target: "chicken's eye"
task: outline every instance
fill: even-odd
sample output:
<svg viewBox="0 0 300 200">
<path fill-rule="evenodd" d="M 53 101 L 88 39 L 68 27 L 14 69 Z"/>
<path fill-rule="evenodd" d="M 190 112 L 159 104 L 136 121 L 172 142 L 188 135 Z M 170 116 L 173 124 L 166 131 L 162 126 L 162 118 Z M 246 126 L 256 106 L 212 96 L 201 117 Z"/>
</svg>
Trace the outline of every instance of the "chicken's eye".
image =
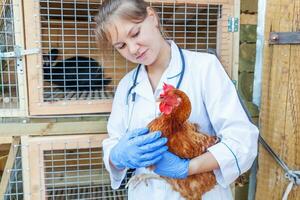
<svg viewBox="0 0 300 200">
<path fill-rule="evenodd" d="M 183 98 L 177 97 L 177 102 L 176 106 L 177 106 L 181 103 L 182 99 Z"/>
</svg>

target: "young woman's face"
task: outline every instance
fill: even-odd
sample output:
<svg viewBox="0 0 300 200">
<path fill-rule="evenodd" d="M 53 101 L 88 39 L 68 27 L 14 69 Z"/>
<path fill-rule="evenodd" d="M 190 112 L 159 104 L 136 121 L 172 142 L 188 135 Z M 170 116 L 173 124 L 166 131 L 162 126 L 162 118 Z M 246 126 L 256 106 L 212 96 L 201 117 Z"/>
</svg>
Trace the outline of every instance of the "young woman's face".
<svg viewBox="0 0 300 200">
<path fill-rule="evenodd" d="M 163 38 L 159 30 L 158 25 L 158 21 L 156 16 L 154 12 L 151 8 L 148 8 L 148 15 L 143 22 L 136 23 L 118 18 L 113 19 L 113 25 L 108 28 L 112 44 L 124 58 L 134 63 L 140 63 L 146 65 L 150 65 L 155 62 L 159 55 L 162 43 Z"/>
</svg>

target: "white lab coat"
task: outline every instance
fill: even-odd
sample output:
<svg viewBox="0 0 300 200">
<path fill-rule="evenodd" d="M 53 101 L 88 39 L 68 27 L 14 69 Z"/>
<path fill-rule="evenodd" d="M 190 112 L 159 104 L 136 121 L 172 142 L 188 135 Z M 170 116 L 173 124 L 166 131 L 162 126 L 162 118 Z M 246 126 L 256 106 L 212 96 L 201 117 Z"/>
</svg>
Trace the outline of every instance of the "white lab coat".
<svg viewBox="0 0 300 200">
<path fill-rule="evenodd" d="M 218 183 L 215 188 L 203 195 L 203 200 L 227 200 L 232 199 L 231 191 L 229 185 L 242 173 L 249 169 L 253 162 L 257 154 L 257 149 L 258 129 L 248 119 L 240 103 L 234 86 L 216 57 L 212 54 L 192 52 L 187 50 L 183 50 L 186 64 L 186 68 L 180 88 L 189 96 L 192 106 L 192 110 L 189 121 L 198 124 L 202 131 L 210 134 L 219 136 L 222 141 L 208 149 L 216 159 L 221 169 L 213 170 Z M 163 82 L 176 86 L 179 79 L 182 66 L 179 50 L 174 42 L 170 41 L 171 45 L 171 60 L 168 67 L 163 74 L 154 95 L 144 66 L 141 67 L 137 80 L 137 84 L 131 94 L 136 91 L 136 100 L 133 104 L 131 100 L 131 95 L 127 96 L 128 90 L 132 85 L 136 68 L 126 75 L 120 82 L 116 91 L 111 114 L 107 126 L 109 137 L 103 141 L 104 161 L 106 168 L 110 172 L 111 185 L 113 189 L 117 189 L 120 185 L 125 175 L 126 171 L 116 171 L 109 163 L 109 155 L 112 148 L 125 133 L 127 128 L 131 130 L 138 128 L 144 127 L 159 114 L 158 104 L 156 103 L 156 99 L 162 91 Z M 173 191 L 168 183 L 163 180 L 152 179 L 148 181 L 148 185 L 141 183 L 133 190 L 129 185 L 128 196 L 129 200 L 139 199 L 148 200 L 165 200 L 169 199 L 176 200 L 183 199 L 178 192 Z M 143 168 L 136 169 L 136 174 L 145 173 L 155 173 Z"/>
</svg>

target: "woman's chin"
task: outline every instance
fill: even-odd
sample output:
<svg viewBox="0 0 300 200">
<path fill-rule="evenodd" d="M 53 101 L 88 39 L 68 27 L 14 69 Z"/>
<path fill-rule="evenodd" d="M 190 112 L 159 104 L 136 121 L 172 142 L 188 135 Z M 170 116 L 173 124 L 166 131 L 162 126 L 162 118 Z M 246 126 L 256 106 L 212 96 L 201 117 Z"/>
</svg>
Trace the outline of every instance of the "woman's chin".
<svg viewBox="0 0 300 200">
<path fill-rule="evenodd" d="M 146 60 L 142 63 L 146 66 L 150 66 L 150 68 L 153 64 L 154 66 L 155 60 L 156 59 L 150 59 Z"/>
</svg>

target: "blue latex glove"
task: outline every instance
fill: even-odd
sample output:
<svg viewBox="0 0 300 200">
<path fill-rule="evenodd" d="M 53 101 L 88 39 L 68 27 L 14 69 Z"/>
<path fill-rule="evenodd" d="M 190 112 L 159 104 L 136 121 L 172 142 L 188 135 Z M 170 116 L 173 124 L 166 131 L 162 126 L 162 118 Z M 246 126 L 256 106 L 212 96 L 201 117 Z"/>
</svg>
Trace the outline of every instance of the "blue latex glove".
<svg viewBox="0 0 300 200">
<path fill-rule="evenodd" d="M 183 159 L 172 153 L 168 151 L 167 151 L 165 152 L 164 152 L 161 159 L 155 164 L 155 168 L 154 172 L 161 176 L 170 177 L 168 178 L 182 179 L 186 178 L 188 176 L 189 164 L 190 159 Z"/>
<path fill-rule="evenodd" d="M 123 169 L 126 167 L 130 168 L 134 168 L 147 167 L 154 164 L 162 158 L 162 154 L 169 148 L 165 145 L 167 142 L 167 138 L 161 138 L 161 132 L 159 131 L 149 133 L 148 128 L 143 128 L 141 129 L 137 129 L 127 133 L 123 136 L 115 147 L 111 151 L 110 156 L 110 160 L 114 166 L 118 169 Z"/>
</svg>

